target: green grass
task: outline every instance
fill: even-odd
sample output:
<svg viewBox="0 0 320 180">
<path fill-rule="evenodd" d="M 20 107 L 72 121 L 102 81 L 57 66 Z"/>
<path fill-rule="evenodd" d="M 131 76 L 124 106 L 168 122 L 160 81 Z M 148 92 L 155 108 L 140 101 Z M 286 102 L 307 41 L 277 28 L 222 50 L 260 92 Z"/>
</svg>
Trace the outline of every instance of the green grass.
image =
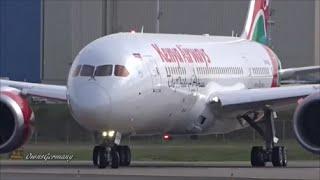
<svg viewBox="0 0 320 180">
<path fill-rule="evenodd" d="M 133 150 L 133 155 L 134 159 L 139 160 L 148 160 L 171 161 L 231 161 L 244 160 L 248 160 L 249 152 L 247 148 L 232 146 L 226 146 L 220 145 L 222 146 L 190 146 L 186 147 L 180 146 L 167 146 L 163 147 L 159 146 L 149 147 L 139 147 Z"/>
<path fill-rule="evenodd" d="M 132 149 L 133 160 L 140 161 L 248 161 L 250 158 L 250 151 L 253 143 L 245 142 L 217 142 L 195 141 L 191 141 L 191 143 L 186 143 L 183 141 L 174 141 L 165 143 L 163 142 L 154 143 L 150 142 L 144 144 L 138 141 L 130 145 Z M 40 154 L 44 154 L 48 153 L 55 154 L 70 154 L 74 155 L 74 160 L 91 160 L 92 149 L 92 145 L 68 145 L 53 143 L 54 144 L 46 143 L 48 144 L 28 145 L 24 147 L 25 155 L 29 153 Z M 318 158 L 301 148 L 294 140 L 290 140 L 285 144 L 288 149 L 288 160 L 314 160 Z M 262 144 L 257 142 L 256 145 Z"/>
</svg>

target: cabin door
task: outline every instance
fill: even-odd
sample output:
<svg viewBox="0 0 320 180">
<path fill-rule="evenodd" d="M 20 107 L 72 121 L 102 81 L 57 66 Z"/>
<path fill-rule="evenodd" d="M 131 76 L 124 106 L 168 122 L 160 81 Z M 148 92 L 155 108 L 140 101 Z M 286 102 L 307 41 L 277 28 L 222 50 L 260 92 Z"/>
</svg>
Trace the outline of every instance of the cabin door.
<svg viewBox="0 0 320 180">
<path fill-rule="evenodd" d="M 151 56 L 150 57 L 148 56 L 149 57 L 144 57 L 145 61 L 146 61 L 146 65 L 150 73 L 150 74 L 152 81 L 153 92 L 158 93 L 162 92 L 161 91 L 161 73 L 158 65 L 155 58 Z"/>
</svg>

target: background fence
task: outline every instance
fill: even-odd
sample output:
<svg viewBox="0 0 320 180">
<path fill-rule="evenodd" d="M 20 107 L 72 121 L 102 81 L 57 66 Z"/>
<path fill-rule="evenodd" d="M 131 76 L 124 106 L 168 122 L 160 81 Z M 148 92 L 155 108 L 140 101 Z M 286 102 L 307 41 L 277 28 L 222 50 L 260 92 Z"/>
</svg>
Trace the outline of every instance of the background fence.
<svg viewBox="0 0 320 180">
<path fill-rule="evenodd" d="M 85 143 L 94 143 L 94 139 L 93 132 L 91 132 L 82 127 L 72 118 L 66 105 L 60 104 L 50 104 L 48 105 L 34 105 L 35 113 L 36 116 L 35 131 L 30 142 L 30 143 L 45 142 L 58 142 L 67 144 L 74 143 L 84 142 Z M 251 128 L 249 127 L 244 129 L 236 131 L 226 134 L 221 134 L 205 136 L 200 136 L 197 138 L 193 138 L 189 136 L 180 137 L 177 139 L 194 139 L 198 140 L 205 139 L 210 139 L 213 141 L 251 141 L 253 142 L 261 139 L 257 133 Z M 293 110 L 278 113 L 278 118 L 275 122 L 278 137 L 283 140 L 290 139 L 294 139 L 294 135 L 292 125 Z M 158 138 L 161 142 L 161 137 L 154 136 L 152 137 L 138 137 L 134 139 L 146 139 L 146 141 L 154 140 Z"/>
</svg>

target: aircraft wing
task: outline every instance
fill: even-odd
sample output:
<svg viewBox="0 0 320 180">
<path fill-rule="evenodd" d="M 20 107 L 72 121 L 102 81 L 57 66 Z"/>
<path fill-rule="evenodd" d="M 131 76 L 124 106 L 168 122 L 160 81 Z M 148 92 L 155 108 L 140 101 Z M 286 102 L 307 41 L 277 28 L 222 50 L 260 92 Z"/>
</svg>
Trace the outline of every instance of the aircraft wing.
<svg viewBox="0 0 320 180">
<path fill-rule="evenodd" d="M 15 88 L 21 90 L 21 94 L 24 95 L 36 97 L 39 97 L 47 99 L 62 101 L 64 102 L 67 101 L 66 94 L 67 90 L 66 86 L 51 85 L 32 83 L 22 82 L 6 80 L 1 80 L 0 78 L 0 87 L 10 87 Z"/>
<path fill-rule="evenodd" d="M 308 67 L 292 68 L 286 69 L 282 69 L 279 71 L 281 79 L 282 80 L 294 79 L 295 77 L 296 76 L 301 74 L 310 73 L 319 73 L 320 75 L 320 66 L 310 66 Z"/>
<path fill-rule="evenodd" d="M 290 86 L 274 88 L 256 89 L 252 89 L 238 90 L 218 92 L 213 93 L 209 96 L 208 105 L 215 106 L 216 109 L 225 111 L 244 110 L 260 110 L 267 105 L 269 105 L 274 108 L 282 108 L 287 106 L 291 104 L 295 104 L 299 99 L 315 93 L 320 93 L 320 85 L 303 85 L 299 86 Z"/>
</svg>

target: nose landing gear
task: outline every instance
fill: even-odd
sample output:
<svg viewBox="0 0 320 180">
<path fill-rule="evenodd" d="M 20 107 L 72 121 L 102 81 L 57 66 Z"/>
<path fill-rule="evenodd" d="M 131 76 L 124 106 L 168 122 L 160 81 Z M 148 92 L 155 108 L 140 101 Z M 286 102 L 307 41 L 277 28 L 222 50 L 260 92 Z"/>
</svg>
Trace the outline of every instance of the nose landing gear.
<svg viewBox="0 0 320 180">
<path fill-rule="evenodd" d="M 93 152 L 93 165 L 99 168 L 105 168 L 110 165 L 110 167 L 114 169 L 119 168 L 119 166 L 129 166 L 131 162 L 131 151 L 129 147 L 130 146 L 122 146 L 118 144 L 120 144 L 121 134 L 119 133 L 115 133 L 115 134 L 111 136 L 112 133 L 108 133 L 105 137 L 103 134 L 104 139 L 102 144 L 94 147 Z"/>
</svg>

